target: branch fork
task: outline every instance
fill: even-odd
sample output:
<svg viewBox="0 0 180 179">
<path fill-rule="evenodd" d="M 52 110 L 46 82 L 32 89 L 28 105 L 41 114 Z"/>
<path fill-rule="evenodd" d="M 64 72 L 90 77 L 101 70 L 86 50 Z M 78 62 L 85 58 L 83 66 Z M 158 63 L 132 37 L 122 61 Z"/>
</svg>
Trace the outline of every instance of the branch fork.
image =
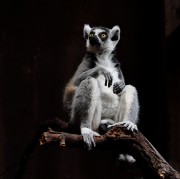
<svg viewBox="0 0 180 179">
<path fill-rule="evenodd" d="M 130 154 L 135 158 L 145 177 L 149 178 L 158 179 L 180 179 L 180 173 L 173 169 L 168 163 L 160 154 L 141 132 L 137 131 L 132 131 L 134 132 L 128 130 L 122 126 L 117 126 L 119 127 L 114 127 L 108 131 L 104 135 L 98 136 L 94 136 L 94 140 L 96 144 L 96 148 L 105 149 L 118 149 L 120 152 Z M 40 141 L 40 145 L 51 144 L 59 144 L 60 148 L 71 147 L 84 147 L 83 136 L 76 134 L 68 133 L 69 125 L 63 121 L 60 120 L 59 123 L 60 127 L 62 126 L 61 132 L 54 131 L 50 127 L 46 132 L 42 133 Z"/>
</svg>

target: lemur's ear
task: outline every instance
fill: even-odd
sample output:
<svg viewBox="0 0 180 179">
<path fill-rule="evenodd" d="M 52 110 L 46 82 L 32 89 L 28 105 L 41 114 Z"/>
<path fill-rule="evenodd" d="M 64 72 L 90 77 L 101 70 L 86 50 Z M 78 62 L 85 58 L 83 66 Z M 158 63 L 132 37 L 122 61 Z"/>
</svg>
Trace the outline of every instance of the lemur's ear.
<svg viewBox="0 0 180 179">
<path fill-rule="evenodd" d="M 88 34 L 89 34 L 91 30 L 91 26 L 90 28 L 89 24 L 85 24 L 84 26 L 83 33 L 83 37 L 86 39 L 88 39 Z"/>
<path fill-rule="evenodd" d="M 120 34 L 121 30 L 120 32 L 120 27 L 116 25 L 117 26 L 114 26 L 111 30 L 111 39 L 112 41 L 116 41 L 120 40 Z"/>
</svg>

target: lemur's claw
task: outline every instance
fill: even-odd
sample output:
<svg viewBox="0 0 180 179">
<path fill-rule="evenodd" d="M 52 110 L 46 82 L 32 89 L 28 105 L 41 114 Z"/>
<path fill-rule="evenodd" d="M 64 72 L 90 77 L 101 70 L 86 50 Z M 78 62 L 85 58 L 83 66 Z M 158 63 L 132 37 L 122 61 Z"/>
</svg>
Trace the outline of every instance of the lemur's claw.
<svg viewBox="0 0 180 179">
<path fill-rule="evenodd" d="M 134 131 L 134 130 L 138 130 L 137 125 L 129 121 L 122 121 L 124 122 L 120 122 L 110 125 L 108 125 L 108 129 L 109 128 L 116 126 L 120 126 L 123 125 L 125 127 L 129 130 Z"/>
<path fill-rule="evenodd" d="M 101 136 L 96 132 L 95 132 L 88 128 L 84 127 L 85 128 L 81 128 L 81 133 L 83 137 L 83 139 L 85 143 L 87 146 L 88 150 L 91 150 L 94 146 L 95 148 L 96 144 L 94 140 L 93 136 Z"/>
</svg>

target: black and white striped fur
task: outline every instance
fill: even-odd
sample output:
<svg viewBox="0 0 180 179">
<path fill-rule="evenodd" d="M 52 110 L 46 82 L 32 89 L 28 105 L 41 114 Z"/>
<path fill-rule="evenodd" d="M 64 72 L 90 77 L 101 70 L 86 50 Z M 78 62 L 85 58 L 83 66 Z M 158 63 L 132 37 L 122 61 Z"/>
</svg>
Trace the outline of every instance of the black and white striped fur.
<svg viewBox="0 0 180 179">
<path fill-rule="evenodd" d="M 89 25 L 85 25 L 83 33 L 86 40 L 86 46 L 87 52 L 81 63 L 78 67 L 74 75 L 66 87 L 64 95 L 64 104 L 69 111 L 71 117 L 70 121 L 81 133 L 85 142 L 89 148 L 91 148 L 96 145 L 92 136 L 98 136 L 98 130 L 100 124 L 106 124 L 110 127 L 118 125 L 122 125 L 126 126 L 130 130 L 137 130 L 138 115 L 139 111 L 138 96 L 136 88 L 131 85 L 125 85 L 125 81 L 118 61 L 115 57 L 114 51 L 117 44 L 120 39 L 120 30 L 119 26 L 115 26 L 111 29 L 103 27 L 95 27 L 91 28 Z"/>
</svg>

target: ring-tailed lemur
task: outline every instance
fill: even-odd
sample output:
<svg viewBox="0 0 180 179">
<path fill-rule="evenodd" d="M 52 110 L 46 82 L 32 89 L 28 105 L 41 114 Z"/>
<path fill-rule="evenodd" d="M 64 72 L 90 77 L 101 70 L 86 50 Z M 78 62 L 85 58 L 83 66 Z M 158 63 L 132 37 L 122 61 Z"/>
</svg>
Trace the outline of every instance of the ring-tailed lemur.
<svg viewBox="0 0 180 179">
<path fill-rule="evenodd" d="M 115 48 L 117 44 L 120 39 L 120 30 L 119 26 L 115 26 L 111 29 L 103 27 L 94 27 L 92 28 L 88 25 L 84 25 L 83 35 L 86 40 L 86 46 L 87 52 L 86 54 L 74 75 L 66 86 L 64 96 L 64 103 L 65 107 L 69 110 L 71 117 L 70 121 L 72 125 L 74 125 L 76 129 L 79 129 L 83 137 L 84 141 L 90 149 L 91 148 L 96 145 L 92 136 L 99 136 L 98 131 L 100 124 L 106 124 L 110 127 L 118 125 L 124 125 L 127 129 L 132 130 L 136 129 L 137 131 L 137 127 L 139 108 L 138 97 L 136 88 L 130 85 L 125 85 L 125 81 L 118 60 L 114 57 Z"/>
</svg>

